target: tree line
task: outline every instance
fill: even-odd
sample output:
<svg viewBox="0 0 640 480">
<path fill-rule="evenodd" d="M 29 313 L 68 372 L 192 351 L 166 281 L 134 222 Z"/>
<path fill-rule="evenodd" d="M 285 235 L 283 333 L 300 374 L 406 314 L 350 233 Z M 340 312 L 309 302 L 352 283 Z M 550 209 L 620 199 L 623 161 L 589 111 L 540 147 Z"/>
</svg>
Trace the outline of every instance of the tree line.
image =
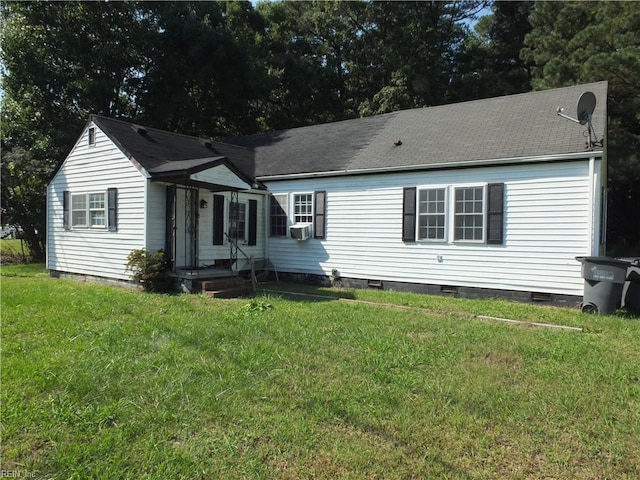
<svg viewBox="0 0 640 480">
<path fill-rule="evenodd" d="M 602 80 L 609 80 L 609 243 L 616 254 L 640 254 L 640 62 L 640 2 L 556 2 L 460 0 L 454 1 L 374 1 L 226 2 L 5 2 L 1 5 L 2 77 L 1 147 L 2 161 L 2 223 L 19 224 L 35 258 L 44 255 L 45 185 L 55 165 L 65 157 L 90 113 L 117 117 L 158 128 L 210 138 L 221 138 L 379 114 L 396 110 L 457 102 Z"/>
</svg>

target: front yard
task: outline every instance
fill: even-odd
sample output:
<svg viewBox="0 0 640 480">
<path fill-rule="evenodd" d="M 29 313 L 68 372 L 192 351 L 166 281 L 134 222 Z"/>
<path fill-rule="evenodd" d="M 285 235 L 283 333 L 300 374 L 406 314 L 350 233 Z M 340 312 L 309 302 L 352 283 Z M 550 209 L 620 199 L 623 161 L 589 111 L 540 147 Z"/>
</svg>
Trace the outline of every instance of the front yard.
<svg viewBox="0 0 640 480">
<path fill-rule="evenodd" d="M 640 322 L 617 316 L 587 316 L 575 310 L 493 301 L 470 301 L 387 292 L 304 289 L 321 297 L 287 297 L 265 292 L 252 299 L 216 300 L 197 295 L 153 295 L 119 287 L 48 278 L 41 266 L 4 266 L 1 273 L 2 339 L 2 470 L 40 478 L 134 478 L 265 479 L 334 478 L 559 479 L 632 479 L 640 476 Z M 472 316 L 479 315 L 581 327 L 582 332 L 517 325 Z M 323 298 L 332 295 L 367 301 L 360 303 Z M 291 290 L 292 286 L 270 283 L 270 290 Z"/>
</svg>

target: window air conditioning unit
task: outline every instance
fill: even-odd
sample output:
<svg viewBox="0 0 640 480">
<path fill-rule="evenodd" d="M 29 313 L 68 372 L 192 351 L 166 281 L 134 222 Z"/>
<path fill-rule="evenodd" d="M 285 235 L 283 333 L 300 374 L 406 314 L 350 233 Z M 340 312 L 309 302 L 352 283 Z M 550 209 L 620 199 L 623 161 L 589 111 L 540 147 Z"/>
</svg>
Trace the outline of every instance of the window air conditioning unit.
<svg viewBox="0 0 640 480">
<path fill-rule="evenodd" d="M 311 224 L 295 224 L 290 227 L 290 232 L 291 238 L 295 239 L 299 241 L 303 241 L 311 237 Z"/>
</svg>

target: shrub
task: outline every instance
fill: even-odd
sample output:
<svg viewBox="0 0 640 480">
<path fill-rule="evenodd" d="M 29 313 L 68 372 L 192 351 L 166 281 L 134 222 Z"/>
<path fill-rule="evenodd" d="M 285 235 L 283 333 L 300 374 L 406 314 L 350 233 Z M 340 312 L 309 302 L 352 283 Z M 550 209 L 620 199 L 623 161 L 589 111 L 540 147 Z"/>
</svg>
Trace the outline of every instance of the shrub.
<svg viewBox="0 0 640 480">
<path fill-rule="evenodd" d="M 160 250 L 154 253 L 143 248 L 141 249 L 135 249 L 131 251 L 127 258 L 126 270 L 132 272 L 132 277 L 135 282 L 140 283 L 146 292 L 167 292 L 170 284 L 170 279 L 167 274 L 168 264 L 164 251 Z"/>
</svg>

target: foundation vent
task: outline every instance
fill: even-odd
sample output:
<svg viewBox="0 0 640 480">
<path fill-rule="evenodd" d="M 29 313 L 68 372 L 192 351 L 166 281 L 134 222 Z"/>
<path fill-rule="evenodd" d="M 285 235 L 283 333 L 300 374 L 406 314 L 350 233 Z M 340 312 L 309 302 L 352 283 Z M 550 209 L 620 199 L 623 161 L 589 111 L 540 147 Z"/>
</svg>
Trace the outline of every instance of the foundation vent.
<svg viewBox="0 0 640 480">
<path fill-rule="evenodd" d="M 440 290 L 441 294 L 452 296 L 457 296 L 458 294 L 458 287 L 454 286 L 440 285 Z"/>
</svg>

